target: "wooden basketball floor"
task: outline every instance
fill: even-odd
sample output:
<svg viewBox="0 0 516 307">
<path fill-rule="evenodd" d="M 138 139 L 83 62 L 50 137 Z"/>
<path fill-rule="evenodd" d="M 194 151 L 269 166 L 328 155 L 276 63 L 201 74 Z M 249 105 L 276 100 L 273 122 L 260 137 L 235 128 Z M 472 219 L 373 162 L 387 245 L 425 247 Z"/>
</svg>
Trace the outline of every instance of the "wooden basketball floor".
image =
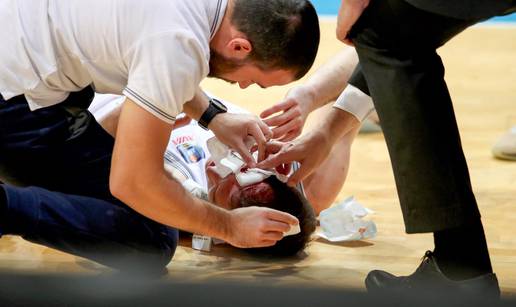
<svg viewBox="0 0 516 307">
<path fill-rule="evenodd" d="M 227 246 L 217 246 L 212 253 L 201 253 L 188 248 L 188 242 L 178 249 L 174 258 L 168 267 L 170 276 L 180 276 L 191 281 L 205 281 L 217 278 L 274 284 L 293 284 L 364 289 L 363 280 L 370 269 L 381 268 L 397 274 L 408 274 L 414 270 L 426 250 L 433 247 L 432 235 L 406 235 L 385 144 L 381 134 L 359 135 L 353 147 L 350 174 L 338 199 L 353 195 L 363 204 L 377 212 L 371 217 L 378 225 L 378 236 L 371 240 L 342 244 L 332 244 L 321 241 L 314 241 L 304 255 L 297 258 L 279 261 L 255 258 Z M 447 66 L 447 80 L 454 100 L 464 148 L 469 164 L 473 185 L 482 214 L 494 267 L 499 279 L 504 295 L 516 297 L 516 162 L 506 162 L 493 159 L 490 152 L 491 147 L 498 137 L 516 123 L 516 27 L 484 27 L 471 28 L 456 38 L 440 51 Z M 98 274 L 107 270 L 88 261 L 26 242 L 19 238 L 4 236 L 0 241 L 0 269 L 29 273 L 36 272 L 62 272 L 82 274 Z M 208 80 L 203 84 L 206 89 L 223 98 L 257 112 L 281 100 L 288 87 L 280 87 L 264 90 L 254 86 L 246 90 L 214 80 Z M 344 47 L 334 39 L 335 21 L 322 21 L 323 38 L 316 67 Z"/>
</svg>

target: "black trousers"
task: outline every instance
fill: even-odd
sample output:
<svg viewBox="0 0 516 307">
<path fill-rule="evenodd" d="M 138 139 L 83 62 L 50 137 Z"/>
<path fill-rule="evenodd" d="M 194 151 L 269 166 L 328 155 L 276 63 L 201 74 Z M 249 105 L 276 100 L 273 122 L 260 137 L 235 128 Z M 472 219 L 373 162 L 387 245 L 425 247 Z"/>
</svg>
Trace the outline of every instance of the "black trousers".
<svg viewBox="0 0 516 307">
<path fill-rule="evenodd" d="M 89 87 L 81 91 L 73 93 L 63 102 L 53 106 L 31 112 L 24 96 L 17 96 L 5 102 L 0 95 L 0 181 L 19 186 L 37 186 L 56 191 L 116 201 L 109 191 L 109 178 L 111 155 L 114 144 L 114 140 L 95 120 L 92 115 L 87 109 L 94 96 L 93 90 Z"/>
<path fill-rule="evenodd" d="M 350 82 L 372 97 L 382 125 L 390 156 L 407 233 L 432 232 L 457 227 L 481 216 L 472 190 L 468 168 L 463 152 L 451 98 L 444 77 L 445 69 L 436 49 L 465 29 L 480 20 L 463 20 L 438 15 L 420 10 L 401 0 L 372 0 L 369 6 L 353 28 L 350 34 L 359 56 L 360 64 L 355 71 Z"/>
<path fill-rule="evenodd" d="M 18 235 L 29 241 L 93 260 L 108 266 L 127 271 L 161 272 L 173 257 L 178 241 L 178 231 L 142 216 L 114 197 L 109 191 L 109 175 L 114 140 L 95 120 L 87 108 L 91 102 L 94 94 L 90 87 L 78 92 L 72 93 L 65 102 L 31 112 L 24 97 L 20 96 L 4 101 L 0 95 L 0 180 L 6 184 L 0 184 L 7 197 L 5 216 L 0 216 L 0 235 Z"/>
</svg>

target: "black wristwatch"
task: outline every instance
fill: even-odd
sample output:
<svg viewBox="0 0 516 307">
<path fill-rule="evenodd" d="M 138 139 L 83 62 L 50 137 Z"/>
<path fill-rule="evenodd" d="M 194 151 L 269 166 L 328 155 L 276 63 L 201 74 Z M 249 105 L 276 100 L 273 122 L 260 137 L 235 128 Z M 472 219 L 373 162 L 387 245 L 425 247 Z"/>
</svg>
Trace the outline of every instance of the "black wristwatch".
<svg viewBox="0 0 516 307">
<path fill-rule="evenodd" d="M 222 103 L 218 100 L 212 97 L 209 101 L 209 105 L 200 118 L 198 122 L 199 126 L 206 130 L 208 130 L 208 126 L 212 120 L 215 116 L 221 113 L 226 113 L 227 111 L 227 107 Z"/>
</svg>

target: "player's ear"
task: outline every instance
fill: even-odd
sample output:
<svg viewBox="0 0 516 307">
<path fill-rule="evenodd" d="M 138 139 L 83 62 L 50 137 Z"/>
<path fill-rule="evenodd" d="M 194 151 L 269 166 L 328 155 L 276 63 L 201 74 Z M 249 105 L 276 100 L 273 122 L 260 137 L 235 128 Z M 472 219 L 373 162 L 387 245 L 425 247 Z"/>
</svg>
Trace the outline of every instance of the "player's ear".
<svg viewBox="0 0 516 307">
<path fill-rule="evenodd" d="M 247 39 L 243 38 L 232 38 L 234 39 L 230 40 L 227 46 L 231 58 L 235 58 L 241 60 L 245 59 L 251 52 L 252 50 L 252 44 Z"/>
</svg>

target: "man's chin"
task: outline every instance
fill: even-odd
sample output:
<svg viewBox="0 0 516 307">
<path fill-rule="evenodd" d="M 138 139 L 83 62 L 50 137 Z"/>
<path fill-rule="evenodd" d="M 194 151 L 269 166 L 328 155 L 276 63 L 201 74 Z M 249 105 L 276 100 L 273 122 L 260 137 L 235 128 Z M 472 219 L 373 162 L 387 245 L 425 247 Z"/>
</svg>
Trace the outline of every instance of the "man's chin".
<svg viewBox="0 0 516 307">
<path fill-rule="evenodd" d="M 207 75 L 209 76 L 207 77 L 211 78 L 224 81 L 230 84 L 235 84 L 238 82 L 230 80 L 221 75 L 217 74 L 213 74 L 211 73 Z"/>
</svg>

